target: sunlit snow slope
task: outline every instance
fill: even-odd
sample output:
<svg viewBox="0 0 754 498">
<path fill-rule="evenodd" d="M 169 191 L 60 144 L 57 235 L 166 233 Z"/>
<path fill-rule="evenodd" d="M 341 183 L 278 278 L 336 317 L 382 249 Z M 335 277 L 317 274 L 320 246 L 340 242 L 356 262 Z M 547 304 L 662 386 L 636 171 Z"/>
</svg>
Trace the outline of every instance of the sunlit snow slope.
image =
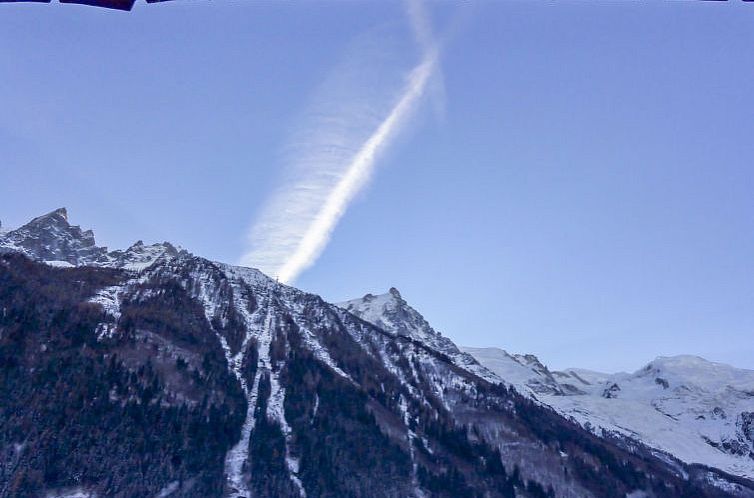
<svg viewBox="0 0 754 498">
<path fill-rule="evenodd" d="M 686 462 L 700 463 L 721 469 L 735 475 L 754 477 L 754 371 L 740 369 L 694 356 L 659 357 L 634 373 L 606 374 L 579 369 L 551 372 L 530 357 L 530 361 L 496 348 L 460 348 L 475 357 L 484 366 L 515 385 L 520 392 L 529 394 L 598 433 L 605 430 L 625 435 L 667 452 Z"/>
</svg>

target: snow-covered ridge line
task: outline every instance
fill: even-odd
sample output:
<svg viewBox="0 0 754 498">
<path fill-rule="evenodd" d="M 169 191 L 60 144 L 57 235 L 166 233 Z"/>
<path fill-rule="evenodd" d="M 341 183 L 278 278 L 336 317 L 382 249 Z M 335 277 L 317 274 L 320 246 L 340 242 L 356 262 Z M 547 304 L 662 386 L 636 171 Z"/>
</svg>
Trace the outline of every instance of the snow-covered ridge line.
<svg viewBox="0 0 754 498">
<path fill-rule="evenodd" d="M 396 288 L 392 288 L 386 293 L 378 295 L 368 294 L 364 297 L 334 304 L 340 308 L 377 327 L 393 335 L 406 337 L 419 342 L 431 349 L 442 354 L 459 367 L 486 381 L 493 383 L 504 382 L 501 378 L 492 371 L 480 364 L 474 357 L 459 349 L 452 341 L 433 329 L 423 316 L 407 303 Z"/>
<path fill-rule="evenodd" d="M 463 348 L 492 370 L 513 383 L 517 390 L 533 397 L 598 435 L 603 431 L 630 438 L 667 453 L 687 463 L 700 463 L 745 478 L 754 478 L 754 371 L 736 368 L 694 356 L 659 357 L 634 373 L 604 374 L 585 370 L 571 369 L 561 372 L 551 372 L 533 356 L 511 355 L 497 348 Z"/>
<path fill-rule="evenodd" d="M 630 438 L 673 455 L 688 463 L 701 463 L 743 477 L 754 478 L 754 373 L 688 356 L 659 358 L 634 374 L 606 374 L 574 369 L 561 372 L 551 371 L 533 355 L 514 355 L 497 348 L 457 348 L 451 342 L 449 346 L 403 298 L 397 290 L 391 289 L 387 294 L 367 296 L 337 304 L 344 310 L 392 334 L 416 340 L 449 357 L 453 363 L 482 378 L 501 381 L 541 404 L 547 405 L 598 435 L 605 431 Z M 390 365 L 389 358 L 380 358 L 386 365 Z"/>
</svg>

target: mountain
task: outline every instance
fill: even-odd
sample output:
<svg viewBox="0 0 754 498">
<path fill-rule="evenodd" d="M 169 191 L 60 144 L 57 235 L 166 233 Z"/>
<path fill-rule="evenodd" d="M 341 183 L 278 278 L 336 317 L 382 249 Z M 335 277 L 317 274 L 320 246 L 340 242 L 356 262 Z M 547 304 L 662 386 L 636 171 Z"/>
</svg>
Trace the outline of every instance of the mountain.
<svg viewBox="0 0 754 498">
<path fill-rule="evenodd" d="M 584 383 L 582 379 L 572 373 L 552 372 L 533 355 L 510 354 L 500 348 L 481 348 L 461 347 L 461 350 L 470 355 L 491 371 L 507 381 L 523 394 L 528 394 L 535 398 L 542 395 L 552 395 L 583 394 L 581 387 Z"/>
<path fill-rule="evenodd" d="M 96 246 L 93 234 L 69 224 L 66 210 L 56 210 L 0 237 L 0 495 L 4 497 L 290 497 L 545 497 L 754 497 L 754 483 L 701 465 L 690 465 L 622 437 L 599 437 L 532 398 L 522 394 L 437 333 L 395 292 L 337 306 L 271 279 L 256 270 L 210 261 L 165 243 L 148 246 L 140 242 L 121 252 Z M 369 312 L 380 304 L 382 325 L 372 324 Z"/>
<path fill-rule="evenodd" d="M 107 250 L 96 245 L 93 232 L 89 230 L 83 231 L 80 227 L 69 225 L 67 211 L 64 207 L 42 216 L 35 218 L 20 228 L 4 234 L 0 240 L 0 251 L 17 251 L 41 260 L 73 266 L 87 264 L 94 264 L 104 260 Z"/>
<path fill-rule="evenodd" d="M 690 356 L 657 359 L 633 375 L 625 374 L 608 375 L 581 369 L 551 371 L 534 355 L 511 354 L 499 348 L 458 347 L 433 329 L 393 288 L 386 295 L 371 295 L 337 304 L 363 319 L 397 335 L 412 337 L 433 345 L 451 357 L 473 358 L 489 371 L 486 375 L 476 367 L 478 375 L 488 378 L 491 372 L 502 382 L 528 397 L 550 407 L 597 435 L 612 438 L 625 438 L 664 452 L 686 462 L 706 465 L 749 479 L 754 477 L 753 427 L 754 373 Z M 463 363 L 470 364 L 474 361 L 465 359 Z"/>
<path fill-rule="evenodd" d="M 496 348 L 462 348 L 490 370 L 513 383 L 519 392 L 526 393 L 598 434 L 604 432 L 629 437 L 690 463 L 699 463 L 750 479 L 754 477 L 754 371 L 741 369 L 691 356 L 659 357 L 634 373 L 606 374 L 576 369 L 551 372 L 537 360 L 535 369 L 518 357 Z"/>
<path fill-rule="evenodd" d="M 108 252 L 107 248 L 96 245 L 94 234 L 91 230 L 84 231 L 80 227 L 68 224 L 67 208 L 60 208 L 45 215 L 35 218 L 25 225 L 15 230 L 0 233 L 0 253 L 18 252 L 36 260 L 43 261 L 50 265 L 63 267 L 78 266 L 91 266 L 138 270 L 148 267 L 161 258 L 169 259 L 178 256 L 179 250 L 167 242 L 145 246 L 142 241 L 138 241 L 125 251 L 119 250 Z"/>
<path fill-rule="evenodd" d="M 410 307 L 402 297 L 397 289 L 393 287 L 386 294 L 378 295 L 367 294 L 362 298 L 335 304 L 336 305 L 363 320 L 398 338 L 403 338 L 418 342 L 427 347 L 448 358 L 456 365 L 491 383 L 499 383 L 503 380 L 494 373 L 481 365 L 472 355 L 461 351 L 452 341 L 434 330 L 419 312 Z"/>
</svg>

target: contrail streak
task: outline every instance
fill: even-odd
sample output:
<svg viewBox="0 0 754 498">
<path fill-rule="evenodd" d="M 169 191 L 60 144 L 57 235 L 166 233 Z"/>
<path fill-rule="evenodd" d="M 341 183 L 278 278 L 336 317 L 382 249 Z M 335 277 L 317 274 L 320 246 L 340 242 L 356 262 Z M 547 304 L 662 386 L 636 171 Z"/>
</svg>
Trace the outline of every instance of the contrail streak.
<svg viewBox="0 0 754 498">
<path fill-rule="evenodd" d="M 418 4 L 409 5 L 409 12 L 415 32 L 424 52 L 421 62 L 412 69 L 403 88 L 394 102 L 381 119 L 377 118 L 374 109 L 375 104 L 363 101 L 328 103 L 326 112 L 318 113 L 312 130 L 304 136 L 302 157 L 297 157 L 298 168 L 293 183 L 274 196 L 250 231 L 251 250 L 242 257 L 241 264 L 254 266 L 286 283 L 293 282 L 301 272 L 314 263 L 328 243 L 335 227 L 356 195 L 368 181 L 379 156 L 392 142 L 405 124 L 425 92 L 438 63 L 438 51 L 431 43 L 431 34 L 427 20 Z M 358 130 L 366 125 L 375 126 L 372 131 L 359 136 Z"/>
<path fill-rule="evenodd" d="M 401 98 L 378 128 L 356 154 L 343 177 L 339 181 L 315 219 L 306 232 L 293 255 L 282 267 L 277 276 L 282 282 L 291 282 L 319 256 L 327 243 L 335 226 L 344 213 L 348 205 L 355 195 L 367 181 L 376 161 L 378 153 L 388 144 L 398 131 L 401 125 L 423 92 L 435 66 L 436 56 L 433 55 L 430 59 L 424 61 L 412 71 L 408 86 Z"/>
</svg>

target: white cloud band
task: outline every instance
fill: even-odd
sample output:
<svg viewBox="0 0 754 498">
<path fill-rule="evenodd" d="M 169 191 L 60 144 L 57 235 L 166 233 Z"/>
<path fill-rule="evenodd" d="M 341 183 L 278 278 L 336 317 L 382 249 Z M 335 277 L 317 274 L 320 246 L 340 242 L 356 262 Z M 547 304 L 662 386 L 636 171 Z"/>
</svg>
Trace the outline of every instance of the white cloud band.
<svg viewBox="0 0 754 498">
<path fill-rule="evenodd" d="M 367 184 L 379 156 L 396 138 L 421 99 L 436 68 L 438 56 L 436 48 L 431 47 L 429 25 L 419 5 L 413 5 L 409 10 L 414 28 L 424 50 L 423 59 L 409 74 L 405 86 L 381 120 L 377 118 L 379 104 L 368 102 L 348 102 L 330 105 L 335 110 L 318 116 L 313 130 L 308 131 L 298 148 L 301 155 L 296 158 L 295 178 L 291 177 L 277 194 L 273 196 L 250 231 L 249 240 L 251 248 L 242 258 L 241 265 L 254 266 L 286 283 L 293 282 L 300 273 L 314 263 L 328 243 L 335 227 L 356 195 Z M 376 128 L 366 135 L 357 131 L 376 124 Z"/>
</svg>

